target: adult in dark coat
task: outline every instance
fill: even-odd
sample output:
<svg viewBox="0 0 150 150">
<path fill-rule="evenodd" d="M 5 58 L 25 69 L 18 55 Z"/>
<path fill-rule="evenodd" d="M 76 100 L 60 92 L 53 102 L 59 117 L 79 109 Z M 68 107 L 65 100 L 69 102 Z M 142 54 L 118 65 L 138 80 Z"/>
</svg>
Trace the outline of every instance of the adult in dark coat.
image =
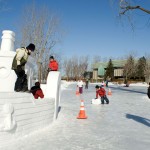
<svg viewBox="0 0 150 150">
<path fill-rule="evenodd" d="M 15 72 L 17 76 L 17 78 L 14 89 L 16 92 L 23 91 L 27 91 L 28 89 L 27 81 L 27 77 L 25 73 L 25 64 L 27 63 L 28 57 L 31 53 L 32 52 L 35 50 L 35 45 L 31 43 L 26 47 L 23 47 L 16 50 L 16 54 L 13 60 L 12 64 L 12 68 Z"/>
</svg>

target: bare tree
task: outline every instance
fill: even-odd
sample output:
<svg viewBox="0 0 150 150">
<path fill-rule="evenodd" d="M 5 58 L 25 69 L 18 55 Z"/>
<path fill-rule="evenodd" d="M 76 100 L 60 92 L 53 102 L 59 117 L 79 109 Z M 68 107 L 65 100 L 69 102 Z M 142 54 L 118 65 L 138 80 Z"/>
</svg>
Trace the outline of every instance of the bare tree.
<svg viewBox="0 0 150 150">
<path fill-rule="evenodd" d="M 127 61 L 125 65 L 124 64 L 124 69 L 123 73 L 125 78 L 125 81 L 128 81 L 129 78 L 133 76 L 134 76 L 135 70 L 135 66 L 134 57 L 131 55 L 129 55 L 127 59 Z"/>
<path fill-rule="evenodd" d="M 124 15 L 126 12 L 127 12 L 131 10 L 136 10 L 137 9 L 142 11 L 148 14 L 150 14 L 150 10 L 148 10 L 142 7 L 142 6 L 137 5 L 133 4 L 136 2 L 132 0 L 119 0 L 121 12 L 119 13 Z"/>
<path fill-rule="evenodd" d="M 30 7 L 26 8 L 23 10 L 25 13 L 22 18 L 23 20 L 23 22 L 21 28 L 21 45 L 23 46 L 27 45 L 31 42 L 35 44 L 36 45 L 36 49 L 34 55 L 32 56 L 36 59 L 36 63 L 38 67 L 38 78 L 40 82 L 42 78 L 43 80 L 42 74 L 46 73 L 45 71 L 47 70 L 45 66 L 48 68 L 48 67 L 50 52 L 59 40 L 58 35 L 58 28 L 59 22 L 58 18 L 47 9 L 47 7 L 42 6 L 39 8 L 38 8 L 33 5 Z"/>
<path fill-rule="evenodd" d="M 79 64 L 78 69 L 79 67 L 78 71 L 79 69 L 79 77 L 83 77 L 84 73 L 86 72 L 88 68 L 89 58 L 88 56 L 81 56 L 79 59 Z"/>
<path fill-rule="evenodd" d="M 67 80 L 68 81 L 70 79 L 71 75 L 72 64 L 71 63 L 71 59 L 65 58 L 67 59 L 64 59 L 63 65 L 65 76 L 66 74 Z"/>
<path fill-rule="evenodd" d="M 74 56 L 68 59 L 65 59 L 63 63 L 64 70 L 65 74 L 66 75 L 68 80 L 71 79 L 77 80 L 81 77 L 83 77 L 84 73 L 87 71 L 89 60 L 88 56 L 84 56 L 76 57 L 78 56 Z"/>
<path fill-rule="evenodd" d="M 97 55 L 93 57 L 93 64 L 101 62 L 101 56 Z"/>
</svg>

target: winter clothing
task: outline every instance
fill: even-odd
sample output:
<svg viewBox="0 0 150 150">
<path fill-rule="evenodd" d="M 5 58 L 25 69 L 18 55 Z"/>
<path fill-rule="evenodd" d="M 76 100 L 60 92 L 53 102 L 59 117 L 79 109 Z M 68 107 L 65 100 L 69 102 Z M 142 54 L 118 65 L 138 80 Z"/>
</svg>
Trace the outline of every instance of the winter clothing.
<svg viewBox="0 0 150 150">
<path fill-rule="evenodd" d="M 50 56 L 50 59 L 54 59 L 54 57 L 52 56 Z"/>
<path fill-rule="evenodd" d="M 80 79 L 77 83 L 78 88 L 79 87 L 83 87 L 83 81 L 81 80 Z"/>
<path fill-rule="evenodd" d="M 97 89 L 99 89 L 99 86 L 97 85 L 94 87 Z"/>
<path fill-rule="evenodd" d="M 98 98 L 98 95 L 101 97 L 106 95 L 106 93 L 105 89 L 101 87 L 100 89 L 96 91 L 96 98 Z"/>
<path fill-rule="evenodd" d="M 79 93 L 82 94 L 83 92 L 83 81 L 81 80 L 80 79 L 77 83 L 77 87 L 79 87 Z"/>
<path fill-rule="evenodd" d="M 86 79 L 85 84 L 85 89 L 88 89 L 88 85 L 89 81 L 90 80 Z"/>
<path fill-rule="evenodd" d="M 108 83 L 110 79 L 109 76 L 107 76 L 106 81 L 106 87 L 108 87 Z"/>
<path fill-rule="evenodd" d="M 40 98 L 44 98 L 44 95 L 42 89 L 40 88 L 40 84 L 41 83 L 37 82 L 36 81 L 35 86 L 31 87 L 31 90 L 30 91 L 33 95 L 35 99 L 38 99 L 40 96 Z"/>
<path fill-rule="evenodd" d="M 16 50 L 16 54 L 13 60 L 12 65 L 12 69 L 14 70 L 18 69 L 17 66 L 20 65 L 20 66 L 24 71 L 24 67 L 28 59 L 29 54 L 28 56 L 28 50 L 25 48 L 20 48 Z"/>
<path fill-rule="evenodd" d="M 28 91 L 27 79 L 27 75 L 26 75 L 24 70 L 14 70 L 17 76 L 17 81 L 16 79 L 14 90 L 17 92 L 22 91 L 26 92 L 24 91 Z"/>
<path fill-rule="evenodd" d="M 49 67 L 50 71 L 58 71 L 58 64 L 56 60 L 53 60 L 49 62 Z"/>
<path fill-rule="evenodd" d="M 97 99 L 99 95 L 101 98 L 101 104 L 104 104 L 104 99 L 108 105 L 109 103 L 109 101 L 106 95 L 106 92 L 104 88 L 103 89 L 101 85 L 99 89 L 97 85 L 96 87 L 96 99 Z"/>
<path fill-rule="evenodd" d="M 32 51 L 32 53 L 35 49 L 35 45 L 31 43 L 25 48 Z"/>
<path fill-rule="evenodd" d="M 82 94 L 83 92 L 83 87 L 79 87 L 79 93 Z"/>
<path fill-rule="evenodd" d="M 147 92 L 148 97 L 150 100 L 150 82 L 149 85 Z"/>
<path fill-rule="evenodd" d="M 12 65 L 12 70 L 14 70 L 17 76 L 17 79 L 15 85 L 14 90 L 18 92 L 21 91 L 26 91 L 28 90 L 27 79 L 27 74 L 26 76 L 24 69 L 25 69 L 25 65 L 27 62 L 29 54 L 30 56 L 31 51 L 35 51 L 34 50 L 35 48 L 34 44 L 30 43 L 32 44 L 29 44 L 26 48 L 24 47 L 20 48 L 16 50 L 16 54 L 13 60 Z M 32 50 L 30 51 L 28 50 Z"/>
</svg>

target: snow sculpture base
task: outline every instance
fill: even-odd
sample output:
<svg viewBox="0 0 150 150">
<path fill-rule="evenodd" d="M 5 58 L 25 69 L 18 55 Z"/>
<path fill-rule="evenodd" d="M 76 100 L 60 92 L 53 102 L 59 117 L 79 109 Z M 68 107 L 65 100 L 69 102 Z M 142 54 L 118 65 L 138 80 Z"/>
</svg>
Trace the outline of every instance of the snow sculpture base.
<svg viewBox="0 0 150 150">
<path fill-rule="evenodd" d="M 0 93 L 0 111 L 1 112 L 3 111 L 4 107 L 7 103 L 11 104 L 14 108 L 14 110 L 12 114 L 12 117 L 15 121 L 15 127 L 13 126 L 14 127 L 10 130 L 3 130 L 6 126 L 8 129 L 8 123 L 10 126 L 10 123 L 8 121 L 11 119 L 7 118 L 10 116 L 5 116 L 1 113 L 0 112 L 0 125 L 2 127 L 0 131 L 0 146 L 7 144 L 13 140 L 29 134 L 37 130 L 39 130 L 51 124 L 53 121 L 55 109 L 55 100 L 51 98 L 52 99 L 34 99 L 31 93 L 17 93 L 13 92 L 11 93 Z M 14 121 L 12 119 L 12 125 L 14 125 Z M 5 119 L 7 122 L 4 122 Z"/>
<path fill-rule="evenodd" d="M 0 147 L 4 144 L 8 144 L 8 141 L 12 141 L 16 139 L 29 134 L 33 132 L 34 131 L 39 130 L 51 124 L 57 118 L 58 114 L 60 98 L 60 93 L 61 77 L 60 72 L 50 72 L 47 79 L 47 84 L 40 86 L 43 90 L 45 97 L 42 99 L 34 99 L 33 95 L 31 93 L 17 92 L 0 92 L 0 112 L 4 111 L 9 115 L 5 116 L 4 117 L 3 113 L 0 113 L 0 127 L 2 127 L 0 131 Z M 6 127 L 7 127 L 8 130 L 2 130 Z M 7 122 L 7 124 L 2 122 L 4 122 L 5 119 Z"/>
</svg>

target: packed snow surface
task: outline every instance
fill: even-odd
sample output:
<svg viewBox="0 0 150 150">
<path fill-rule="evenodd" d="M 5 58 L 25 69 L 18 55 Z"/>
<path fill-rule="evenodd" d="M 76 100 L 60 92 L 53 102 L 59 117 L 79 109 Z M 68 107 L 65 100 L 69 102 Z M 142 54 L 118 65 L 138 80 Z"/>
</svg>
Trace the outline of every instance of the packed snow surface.
<svg viewBox="0 0 150 150">
<path fill-rule="evenodd" d="M 30 135 L 26 136 L 0 148 L 0 150 L 61 150 L 150 150 L 150 99 L 147 98 L 147 85 L 139 84 L 128 87 L 124 87 L 121 85 L 114 84 L 109 84 L 109 88 L 105 88 L 107 92 L 110 87 L 112 95 L 108 97 L 110 101 L 110 105 L 97 105 L 91 104 L 91 100 L 95 97 L 95 84 L 90 84 L 88 89 L 84 91 L 83 95 L 79 97 L 75 95 L 76 87 L 76 83 L 72 82 L 67 83 L 63 82 L 62 86 L 61 99 L 61 107 L 58 118 L 53 124 L 46 128 L 39 131 L 35 132 Z M 88 118 L 86 119 L 76 119 L 79 113 L 80 109 L 80 99 L 84 100 L 85 111 Z"/>
</svg>

